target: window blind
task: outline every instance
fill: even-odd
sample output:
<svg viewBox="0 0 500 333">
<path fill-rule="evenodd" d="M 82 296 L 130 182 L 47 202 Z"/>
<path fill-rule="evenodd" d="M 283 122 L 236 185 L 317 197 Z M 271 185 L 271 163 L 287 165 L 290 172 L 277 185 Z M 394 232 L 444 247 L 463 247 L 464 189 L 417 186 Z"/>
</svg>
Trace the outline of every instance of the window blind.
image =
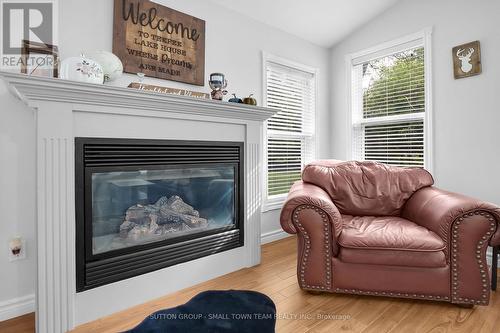
<svg viewBox="0 0 500 333">
<path fill-rule="evenodd" d="M 393 165 L 425 167 L 425 112 L 426 104 L 424 47 L 415 47 L 410 49 L 398 51 L 388 55 L 353 65 L 353 158 L 361 160 L 371 160 Z"/>
<path fill-rule="evenodd" d="M 412 122 L 405 122 L 383 125 L 365 125 L 364 144 L 365 149 L 364 154 L 365 160 L 369 160 L 378 161 L 382 163 L 404 166 L 423 166 L 424 162 L 424 147 L 423 143 L 424 137 L 424 128 L 423 121 L 416 121 Z"/>
<path fill-rule="evenodd" d="M 267 121 L 267 194 L 268 198 L 286 194 L 294 182 L 300 179 L 303 166 L 312 159 L 314 147 L 313 146 L 315 98 L 315 81 L 314 74 L 274 62 L 268 61 L 266 65 L 266 105 L 271 108 L 275 108 L 280 111 Z"/>
</svg>

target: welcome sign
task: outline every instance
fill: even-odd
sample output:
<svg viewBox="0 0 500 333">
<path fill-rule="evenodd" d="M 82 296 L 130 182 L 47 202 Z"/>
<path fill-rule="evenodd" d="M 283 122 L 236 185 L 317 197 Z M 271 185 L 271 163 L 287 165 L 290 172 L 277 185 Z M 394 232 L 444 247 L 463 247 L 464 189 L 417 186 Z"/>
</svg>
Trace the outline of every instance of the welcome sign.
<svg viewBox="0 0 500 333">
<path fill-rule="evenodd" d="M 205 57 L 205 21 L 146 0 L 115 0 L 114 9 L 114 24 L 113 51 L 123 62 L 125 73 L 143 73 L 148 76 L 198 85 L 204 85 Z"/>
</svg>

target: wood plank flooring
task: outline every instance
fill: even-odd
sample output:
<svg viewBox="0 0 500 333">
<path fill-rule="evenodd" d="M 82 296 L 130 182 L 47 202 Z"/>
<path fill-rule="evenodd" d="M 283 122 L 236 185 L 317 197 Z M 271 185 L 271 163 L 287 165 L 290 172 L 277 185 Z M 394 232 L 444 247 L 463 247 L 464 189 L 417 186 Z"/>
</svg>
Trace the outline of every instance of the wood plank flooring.
<svg viewBox="0 0 500 333">
<path fill-rule="evenodd" d="M 310 294 L 299 289 L 296 279 L 296 246 L 294 236 L 286 239 L 262 246 L 262 264 L 256 267 L 241 270 L 129 309 L 78 327 L 72 333 L 113 333 L 131 328 L 152 312 L 184 303 L 201 291 L 212 289 L 245 289 L 258 291 L 266 294 L 272 298 L 276 304 L 279 317 L 276 327 L 278 332 L 308 333 L 333 332 L 389 332 L 394 333 L 409 332 L 500 332 L 500 292 L 493 292 L 489 307 L 477 306 L 471 309 L 461 308 L 451 304 L 427 301 L 418 301 L 377 297 L 334 294 Z M 0 333 L 27 333 L 33 331 L 21 330 L 3 330 L 0 325 Z"/>
<path fill-rule="evenodd" d="M 33 333 L 35 330 L 35 313 L 30 313 L 25 315 L 8 320 L 0 322 L 0 333 Z"/>
</svg>

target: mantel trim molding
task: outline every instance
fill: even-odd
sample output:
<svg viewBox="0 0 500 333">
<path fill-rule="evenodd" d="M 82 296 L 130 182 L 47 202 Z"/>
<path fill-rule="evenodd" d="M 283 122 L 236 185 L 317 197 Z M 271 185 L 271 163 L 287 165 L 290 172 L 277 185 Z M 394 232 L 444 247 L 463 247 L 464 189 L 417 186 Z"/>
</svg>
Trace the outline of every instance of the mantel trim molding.
<svg viewBox="0 0 500 333">
<path fill-rule="evenodd" d="M 186 96 L 171 95 L 147 91 L 141 91 L 129 88 L 84 83 L 53 78 L 38 77 L 15 73 L 0 71 L 0 76 L 8 85 L 12 92 L 28 106 L 36 108 L 38 102 L 49 101 L 93 105 L 126 109 L 167 112 L 172 112 L 184 114 L 250 121 L 264 121 L 274 115 L 277 111 L 273 109 L 242 104 L 217 101 Z"/>
</svg>

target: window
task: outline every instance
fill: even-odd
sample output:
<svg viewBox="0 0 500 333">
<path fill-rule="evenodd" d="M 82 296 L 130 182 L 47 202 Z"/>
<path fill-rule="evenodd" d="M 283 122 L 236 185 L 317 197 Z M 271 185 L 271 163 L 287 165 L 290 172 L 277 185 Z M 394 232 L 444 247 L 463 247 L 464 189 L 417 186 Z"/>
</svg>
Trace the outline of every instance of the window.
<svg viewBox="0 0 500 333">
<path fill-rule="evenodd" d="M 267 121 L 266 132 L 266 158 L 267 166 L 266 171 L 265 198 L 264 209 L 280 208 L 292 184 L 301 178 L 302 167 L 314 158 L 314 127 L 316 83 L 316 70 L 268 55 L 264 54 L 264 100 L 267 107 L 279 109 L 279 112 Z"/>
<path fill-rule="evenodd" d="M 352 88 L 351 94 L 352 98 L 351 104 L 352 124 L 351 130 L 352 138 L 351 146 L 352 158 L 356 160 L 370 160 L 392 165 L 422 167 L 430 168 L 430 150 L 429 143 L 430 133 L 428 121 L 430 112 L 429 85 L 429 52 L 427 42 L 428 37 L 425 33 L 409 37 L 360 54 L 350 59 Z"/>
</svg>

